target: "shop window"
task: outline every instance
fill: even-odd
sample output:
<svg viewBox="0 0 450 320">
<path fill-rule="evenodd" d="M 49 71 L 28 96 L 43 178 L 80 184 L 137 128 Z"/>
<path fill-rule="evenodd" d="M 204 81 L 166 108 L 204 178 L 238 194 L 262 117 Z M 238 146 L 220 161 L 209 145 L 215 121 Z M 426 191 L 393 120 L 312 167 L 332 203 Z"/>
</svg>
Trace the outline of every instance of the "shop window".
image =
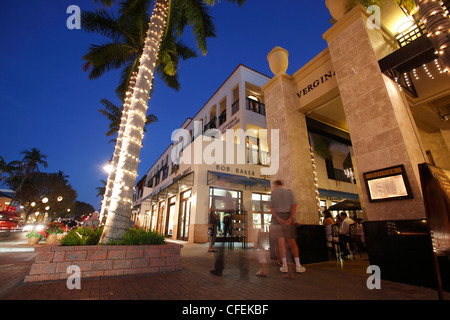
<svg viewBox="0 0 450 320">
<path fill-rule="evenodd" d="M 220 222 L 217 235 L 218 237 L 231 236 L 231 217 L 228 210 L 230 206 L 232 211 L 242 207 L 242 191 L 221 189 L 219 188 L 210 188 L 210 208 L 213 204 L 216 208 L 216 212 L 219 216 Z"/>
<path fill-rule="evenodd" d="M 316 160 L 316 164 L 320 166 L 320 161 L 322 160 L 324 164 L 328 179 L 350 183 L 356 183 L 350 174 L 352 167 L 349 145 L 336 141 L 324 136 L 314 133 L 309 133 L 310 142 L 313 148 Z"/>
<path fill-rule="evenodd" d="M 253 228 L 258 229 L 264 232 L 269 232 L 270 225 L 272 216 L 270 209 L 270 202 L 271 196 L 266 194 L 252 193 L 252 202 L 253 224 Z"/>
</svg>

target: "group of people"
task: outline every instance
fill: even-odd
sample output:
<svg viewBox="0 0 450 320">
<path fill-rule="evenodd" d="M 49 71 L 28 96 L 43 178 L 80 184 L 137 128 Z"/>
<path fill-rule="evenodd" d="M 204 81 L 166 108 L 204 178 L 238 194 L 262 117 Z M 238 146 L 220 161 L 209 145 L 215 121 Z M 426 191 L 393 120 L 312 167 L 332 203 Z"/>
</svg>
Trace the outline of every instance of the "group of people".
<svg viewBox="0 0 450 320">
<path fill-rule="evenodd" d="M 361 223 L 361 219 L 353 219 L 349 217 L 345 211 L 343 211 L 336 216 L 336 221 L 334 220 L 332 214 L 328 209 L 323 211 L 324 217 L 323 224 L 325 227 L 328 247 L 330 251 L 330 255 L 335 255 L 333 243 L 337 241 L 338 243 L 341 254 L 341 256 L 348 256 L 350 253 L 348 249 L 347 244 L 355 250 L 358 248 L 353 248 L 354 243 L 351 238 L 351 233 L 350 226 L 356 224 L 356 243 L 359 242 L 364 246 L 364 236 L 362 227 Z M 339 235 L 338 239 L 334 239 L 332 230 L 333 226 L 337 227 L 339 230 Z"/>
<path fill-rule="evenodd" d="M 285 276 L 290 278 L 293 277 L 293 268 L 289 268 L 288 264 L 287 253 L 288 248 L 292 255 L 295 265 L 295 273 L 303 273 L 307 270 L 300 264 L 299 250 L 295 238 L 295 232 L 294 219 L 297 207 L 297 203 L 293 193 L 289 190 L 284 188 L 283 183 L 279 180 L 273 181 L 273 189 L 271 195 L 271 203 L 270 207 L 272 215 L 271 228 L 270 230 L 272 239 L 275 239 L 278 254 L 281 261 L 280 271 L 287 274 Z M 217 252 L 213 248 L 217 231 L 217 227 L 220 221 L 214 206 L 211 206 L 209 214 L 209 247 L 208 252 Z M 267 260 L 261 246 L 260 242 L 256 240 L 258 252 L 258 261 L 262 267 L 255 275 L 263 277 L 267 276 L 266 266 Z M 215 266 L 210 270 L 211 274 L 221 276 L 224 268 L 223 253 L 223 245 L 219 253 L 216 257 Z M 226 208 L 232 208 L 232 203 L 227 203 L 226 197 Z"/>
</svg>

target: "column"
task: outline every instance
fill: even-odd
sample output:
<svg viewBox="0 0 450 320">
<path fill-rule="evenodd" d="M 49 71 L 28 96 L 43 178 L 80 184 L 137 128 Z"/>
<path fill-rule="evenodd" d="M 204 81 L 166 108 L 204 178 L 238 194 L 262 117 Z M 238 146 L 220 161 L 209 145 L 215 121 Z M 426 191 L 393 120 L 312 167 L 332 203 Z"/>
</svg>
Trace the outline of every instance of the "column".
<svg viewBox="0 0 450 320">
<path fill-rule="evenodd" d="M 274 145 L 276 142 L 279 146 L 279 167 L 278 172 L 271 176 L 271 181 L 278 180 L 284 181 L 286 188 L 293 191 L 297 201 L 297 207 L 296 222 L 302 224 L 316 225 L 319 224 L 319 215 L 318 208 L 314 186 L 314 179 L 308 134 L 305 115 L 296 110 L 296 90 L 291 76 L 285 73 L 287 69 L 287 67 L 280 72 L 275 71 L 276 75 L 267 83 L 263 87 L 266 109 L 266 118 L 269 142 L 269 149 L 271 153 L 271 158 L 275 157 L 274 150 Z M 271 141 L 271 130 L 279 130 L 279 141 Z"/>
<path fill-rule="evenodd" d="M 425 154 L 421 146 L 419 134 L 405 98 L 399 90 L 395 83 L 381 73 L 372 41 L 388 35 L 382 34 L 382 30 L 367 30 L 367 23 L 368 15 L 362 6 L 358 6 L 348 13 L 324 34 L 324 38 L 328 43 L 331 56 L 335 71 L 353 146 L 355 159 L 359 173 L 360 181 L 364 182 L 363 173 L 402 164 L 404 164 L 414 197 L 410 200 L 391 201 L 372 203 L 368 202 L 368 190 L 362 182 L 362 187 L 368 220 L 393 220 L 422 219 L 426 217 L 422 198 L 418 168 L 418 164 L 426 161 Z"/>
</svg>

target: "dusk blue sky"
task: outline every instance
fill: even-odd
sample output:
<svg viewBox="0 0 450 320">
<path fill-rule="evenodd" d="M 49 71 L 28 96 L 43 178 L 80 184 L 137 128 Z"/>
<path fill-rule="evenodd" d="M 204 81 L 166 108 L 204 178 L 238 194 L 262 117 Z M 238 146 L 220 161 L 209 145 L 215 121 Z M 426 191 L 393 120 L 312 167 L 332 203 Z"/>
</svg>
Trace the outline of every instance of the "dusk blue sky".
<svg viewBox="0 0 450 320">
<path fill-rule="evenodd" d="M 21 152 L 35 147 L 47 156 L 48 168 L 41 168 L 45 172 L 56 172 L 60 170 L 69 176 L 69 181 L 78 194 L 78 200 L 89 203 L 99 210 L 101 198 L 96 198 L 96 187 L 101 186 L 100 180 L 108 178 L 102 168 L 111 157 L 114 147 L 105 135 L 108 129 L 108 120 L 98 112 L 103 98 L 119 103 L 114 91 L 119 79 L 119 72 L 111 72 L 94 81 L 88 80 L 88 74 L 82 71 L 82 58 L 90 45 L 106 41 L 102 37 L 79 30 L 69 30 L 65 24 L 70 15 L 65 12 L 70 5 L 77 5 L 83 10 L 95 10 L 94 0 L 40 0 L 36 1 L 6 1 L 2 3 L 0 13 L 1 46 L 0 55 L 0 104 L 2 119 L 2 133 L 0 155 L 9 161 L 22 159 Z M 179 71 L 181 88 L 178 92 L 168 88 L 157 78 L 148 112 L 159 117 L 159 122 L 150 126 L 145 136 L 138 173 L 140 179 L 169 145 L 172 132 L 181 126 L 185 119 L 195 115 L 240 63 L 272 77 L 267 60 L 267 55 L 274 46 L 281 46 L 290 52 L 288 73 L 292 74 L 327 47 L 322 34 L 331 27 L 329 12 L 325 5 L 325 0 L 249 0 L 242 8 L 223 0 L 212 8 L 211 13 L 215 20 L 217 38 L 208 40 L 208 55 L 182 62 Z M 191 35 L 189 31 L 184 36 L 187 42 L 192 44 Z"/>
</svg>

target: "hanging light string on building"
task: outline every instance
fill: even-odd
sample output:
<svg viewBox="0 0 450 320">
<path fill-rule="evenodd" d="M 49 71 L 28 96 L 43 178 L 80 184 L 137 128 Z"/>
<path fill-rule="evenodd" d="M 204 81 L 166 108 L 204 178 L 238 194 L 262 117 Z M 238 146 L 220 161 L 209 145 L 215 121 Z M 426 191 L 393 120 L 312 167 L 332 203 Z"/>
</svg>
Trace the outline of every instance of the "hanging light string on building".
<svg viewBox="0 0 450 320">
<path fill-rule="evenodd" d="M 442 62 L 443 72 L 448 73 L 450 70 L 450 21 L 447 9 L 446 11 L 443 1 L 431 0 L 419 0 L 417 3 L 420 14 L 422 18 L 421 20 L 426 27 L 428 36 L 432 42 L 440 61 Z"/>
</svg>

